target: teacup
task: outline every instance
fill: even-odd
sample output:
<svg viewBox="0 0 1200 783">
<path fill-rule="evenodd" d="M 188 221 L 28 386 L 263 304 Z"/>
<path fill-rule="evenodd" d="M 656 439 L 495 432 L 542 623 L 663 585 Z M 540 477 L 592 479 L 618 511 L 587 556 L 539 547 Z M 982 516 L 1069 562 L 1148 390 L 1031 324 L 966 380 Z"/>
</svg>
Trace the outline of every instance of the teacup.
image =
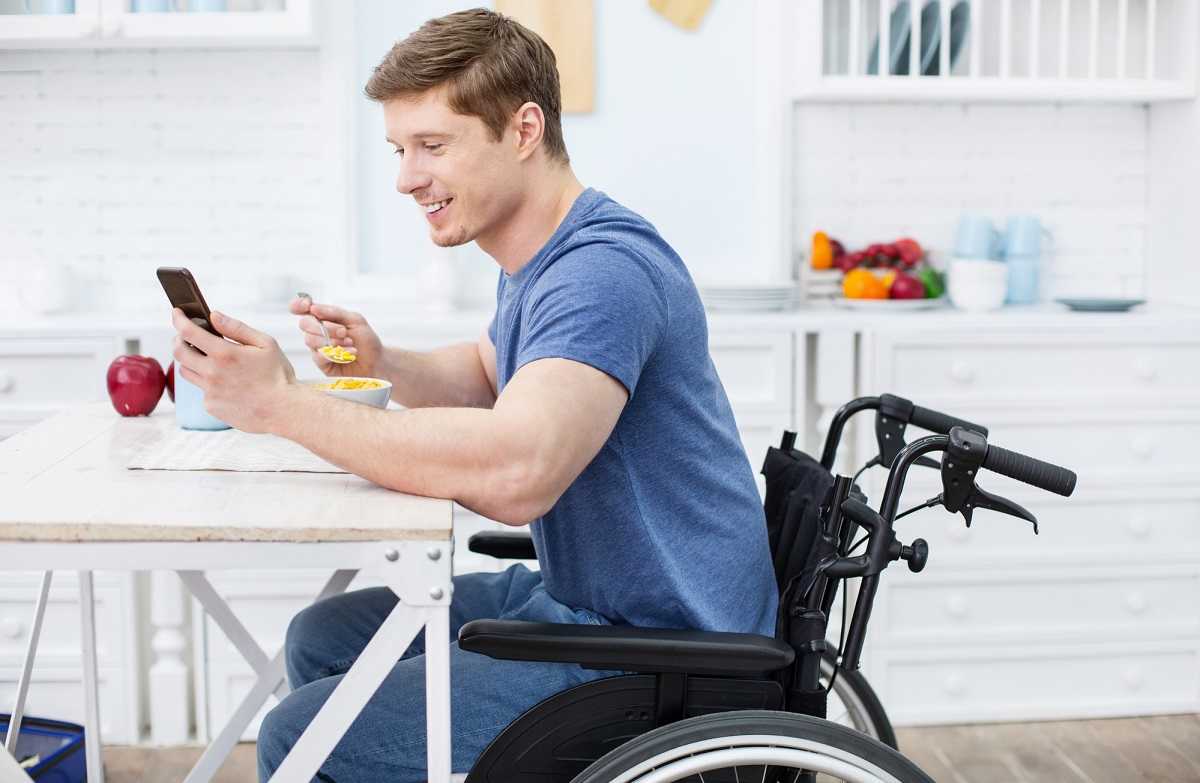
<svg viewBox="0 0 1200 783">
<path fill-rule="evenodd" d="M 980 312 L 998 309 L 1004 304 L 1007 288 L 1008 266 L 1002 262 L 977 258 L 956 258 L 949 264 L 947 292 L 954 307 L 968 311 Z"/>
</svg>

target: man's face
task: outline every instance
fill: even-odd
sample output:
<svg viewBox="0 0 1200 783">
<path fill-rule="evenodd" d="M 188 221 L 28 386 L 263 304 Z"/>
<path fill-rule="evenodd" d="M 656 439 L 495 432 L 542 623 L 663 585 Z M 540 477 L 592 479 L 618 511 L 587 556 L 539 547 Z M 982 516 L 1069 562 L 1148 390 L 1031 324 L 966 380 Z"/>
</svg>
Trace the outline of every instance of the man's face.
<svg viewBox="0 0 1200 783">
<path fill-rule="evenodd" d="M 513 212 L 520 200 L 521 180 L 515 130 L 507 127 L 501 141 L 495 141 L 480 118 L 458 114 L 450 109 L 440 88 L 417 96 L 386 101 L 383 106 L 388 141 L 394 145 L 400 162 L 396 186 L 400 193 L 412 196 L 428 225 L 433 243 L 443 247 L 455 246 L 479 239 L 483 240 Z"/>
</svg>

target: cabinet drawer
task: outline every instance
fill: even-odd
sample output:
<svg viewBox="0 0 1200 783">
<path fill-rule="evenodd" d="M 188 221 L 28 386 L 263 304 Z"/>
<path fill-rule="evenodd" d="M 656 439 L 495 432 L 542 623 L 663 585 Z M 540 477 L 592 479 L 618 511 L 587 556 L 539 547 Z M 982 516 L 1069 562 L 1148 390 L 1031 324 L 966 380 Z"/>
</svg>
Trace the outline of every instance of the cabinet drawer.
<svg viewBox="0 0 1200 783">
<path fill-rule="evenodd" d="M 793 392 L 792 334 L 787 332 L 772 333 L 720 331 L 710 334 L 709 348 L 715 367 L 733 408 L 740 412 L 774 412 L 791 411 Z"/>
<path fill-rule="evenodd" d="M 40 405 L 102 399 L 106 395 L 105 376 L 108 364 L 120 351 L 114 338 L 79 338 L 50 339 L 14 338 L 0 339 L 0 406 L 15 405 Z"/>
<path fill-rule="evenodd" d="M 930 570 L 969 562 L 1023 562 L 1053 560 L 1079 563 L 1081 556 L 1115 561 L 1160 562 L 1165 558 L 1183 559 L 1200 557 L 1200 496 L 1194 489 L 1191 496 L 1163 497 L 1171 489 L 1147 493 L 1144 487 L 1128 487 L 1123 494 L 1079 492 L 1067 500 L 1041 493 L 1041 497 L 1007 492 L 1001 493 L 1028 508 L 1039 519 L 1039 535 L 1034 537 L 1031 524 L 987 510 L 976 510 L 972 526 L 968 529 L 960 515 L 948 515 L 942 508 L 926 511 L 896 523 L 904 541 L 920 536 L 930 544 Z M 979 482 L 987 489 L 1002 490 L 988 476 Z M 920 493 L 915 490 L 905 500 L 915 502 Z M 929 487 L 927 497 L 931 497 L 939 490 Z"/>
<path fill-rule="evenodd" d="M 896 570 L 881 597 L 886 595 L 879 618 L 888 644 L 928 647 L 940 641 L 1005 642 L 1026 637 L 1040 640 L 1092 638 L 1097 641 L 1125 638 L 1200 637 L 1200 617 L 1194 609 L 1200 602 L 1200 573 L 1179 568 L 1115 568 L 1070 572 L 1064 568 L 1038 574 L 1027 568 L 983 576 L 924 572 L 916 575 Z"/>
<path fill-rule="evenodd" d="M 1105 397 L 1193 393 L 1200 384 L 1200 342 L 1121 342 L 1120 336 L 1061 341 L 1043 336 L 1020 338 L 1007 336 L 1001 341 L 981 340 L 969 345 L 953 341 L 939 342 L 897 343 L 892 352 L 890 377 L 880 377 L 880 389 L 909 397 L 919 402 L 924 397 L 967 396 L 1002 397 L 1014 395 L 1071 399 L 1101 395 Z"/>
<path fill-rule="evenodd" d="M 58 572 L 52 581 L 39 641 L 35 670 L 44 665 L 52 666 L 79 667 L 81 658 L 81 619 L 78 584 L 74 574 Z M 19 666 L 25 654 L 32 627 L 41 576 L 15 574 L 11 573 L 0 576 L 0 660 L 6 665 Z M 124 663 L 133 652 L 130 648 L 133 631 L 127 624 L 123 605 L 126 601 L 122 586 L 115 578 L 95 577 L 94 584 L 97 653 L 99 664 L 116 664 Z"/>
<path fill-rule="evenodd" d="M 1073 649 L 1024 647 L 1010 654 L 982 652 L 953 656 L 931 654 L 887 660 L 877 688 L 893 722 L 903 725 L 998 720 L 1058 719 L 1196 711 L 1200 706 L 1196 673 L 1200 664 L 1200 650 L 1194 641 L 1166 644 Z"/>
</svg>

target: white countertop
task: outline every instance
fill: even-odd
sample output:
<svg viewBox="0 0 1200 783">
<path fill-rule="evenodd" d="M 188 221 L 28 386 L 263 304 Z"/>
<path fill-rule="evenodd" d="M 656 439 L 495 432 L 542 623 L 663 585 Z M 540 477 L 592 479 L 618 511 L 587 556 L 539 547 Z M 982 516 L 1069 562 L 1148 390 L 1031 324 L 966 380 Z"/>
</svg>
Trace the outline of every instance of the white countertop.
<svg viewBox="0 0 1200 783">
<path fill-rule="evenodd" d="M 948 307 L 921 311 L 867 312 L 828 306 L 808 306 L 789 311 L 767 313 L 708 310 L 711 327 L 724 330 L 853 330 L 879 327 L 964 330 L 1085 328 L 1090 329 L 1117 326 L 1124 328 L 1179 326 L 1200 328 L 1200 307 L 1170 304 L 1144 304 L 1126 313 L 1076 313 L 1054 303 L 1040 305 L 1007 307 L 988 313 L 968 313 Z M 166 310 L 122 313 L 79 313 L 7 319 L 0 327 L 0 337 L 91 335 L 132 336 L 172 330 Z M 376 310 L 364 307 L 364 315 L 387 339 L 395 339 L 397 331 L 415 330 L 425 334 L 444 332 L 449 335 L 473 334 L 487 325 L 493 313 L 481 309 L 427 313 L 388 313 L 383 305 Z M 281 309 L 230 311 L 231 315 L 277 337 L 293 333 L 297 318 Z"/>
</svg>

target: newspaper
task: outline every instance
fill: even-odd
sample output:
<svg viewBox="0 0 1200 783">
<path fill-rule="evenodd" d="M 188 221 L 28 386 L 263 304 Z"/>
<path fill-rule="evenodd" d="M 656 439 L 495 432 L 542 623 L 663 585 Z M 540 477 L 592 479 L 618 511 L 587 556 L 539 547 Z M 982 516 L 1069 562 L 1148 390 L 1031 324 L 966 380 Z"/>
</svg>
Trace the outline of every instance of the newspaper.
<svg viewBox="0 0 1200 783">
<path fill-rule="evenodd" d="M 302 472 L 345 473 L 348 472 L 326 461 L 299 444 L 274 435 L 246 433 L 236 429 L 213 431 L 186 430 L 178 428 L 171 416 L 158 431 L 160 435 L 136 450 L 127 464 L 128 469 L 165 470 L 220 470 L 246 472 Z"/>
</svg>

